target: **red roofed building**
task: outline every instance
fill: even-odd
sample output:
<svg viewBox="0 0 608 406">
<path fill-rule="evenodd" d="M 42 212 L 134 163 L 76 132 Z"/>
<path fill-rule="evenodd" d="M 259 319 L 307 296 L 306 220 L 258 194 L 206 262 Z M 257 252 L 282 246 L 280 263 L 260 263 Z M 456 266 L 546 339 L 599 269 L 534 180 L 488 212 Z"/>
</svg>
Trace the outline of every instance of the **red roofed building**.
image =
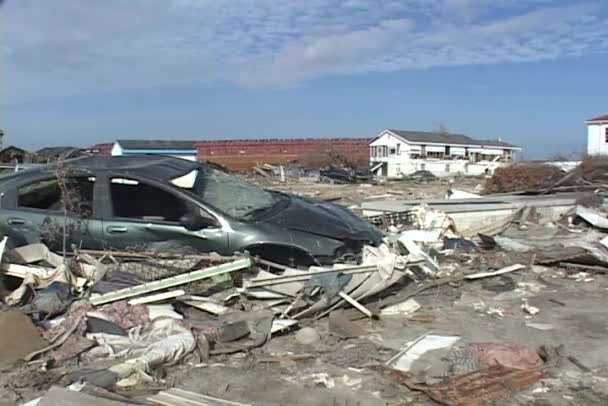
<svg viewBox="0 0 608 406">
<path fill-rule="evenodd" d="M 588 131 L 588 149 L 587 151 L 589 155 L 596 155 L 600 154 L 604 155 L 608 155 L 608 114 L 605 114 L 586 120 Z"/>
<path fill-rule="evenodd" d="M 86 153 L 94 155 L 103 155 L 107 156 L 111 155 L 112 147 L 113 147 L 113 143 L 103 143 L 101 144 L 97 144 L 85 150 Z"/>
<path fill-rule="evenodd" d="M 313 168 L 325 165 L 332 156 L 340 155 L 352 162 L 369 161 L 369 138 L 316 138 L 312 139 L 268 139 L 201 141 L 195 143 L 198 153 L 198 160 L 218 163 L 236 171 L 248 170 L 258 165 L 266 164 L 286 164 L 292 162 L 297 162 L 307 167 Z"/>
</svg>

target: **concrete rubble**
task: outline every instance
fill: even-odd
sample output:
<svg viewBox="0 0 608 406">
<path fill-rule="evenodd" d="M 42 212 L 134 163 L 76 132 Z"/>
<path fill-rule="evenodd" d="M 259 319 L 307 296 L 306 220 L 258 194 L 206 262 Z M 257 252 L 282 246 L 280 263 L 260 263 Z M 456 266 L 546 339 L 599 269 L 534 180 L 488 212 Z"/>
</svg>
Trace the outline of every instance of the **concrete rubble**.
<svg viewBox="0 0 608 406">
<path fill-rule="evenodd" d="M 364 246 L 359 261 L 307 267 L 286 266 L 243 253 L 230 257 L 207 254 L 174 257 L 151 252 L 86 251 L 75 248 L 64 257 L 40 243 L 14 247 L 9 236 L 1 241 L 0 390 L 3 400 L 13 404 L 170 405 L 396 405 L 415 404 L 480 405 L 501 399 L 509 404 L 606 404 L 608 400 L 608 359 L 606 299 L 608 288 L 608 211 L 596 190 L 534 195 L 509 194 L 481 196 L 467 192 L 449 194 L 447 199 L 412 200 L 407 195 L 395 193 L 359 202 L 362 215 L 385 232 L 382 246 Z M 262 177 L 281 176 L 285 169 L 265 165 L 254 169 Z"/>
</svg>

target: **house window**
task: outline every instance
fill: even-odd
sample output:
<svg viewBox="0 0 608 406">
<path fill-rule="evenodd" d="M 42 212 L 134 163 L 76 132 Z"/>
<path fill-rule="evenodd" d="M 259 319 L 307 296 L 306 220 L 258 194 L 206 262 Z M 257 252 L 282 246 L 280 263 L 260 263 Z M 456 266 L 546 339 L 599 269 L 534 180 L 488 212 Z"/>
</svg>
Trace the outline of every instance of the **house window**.
<svg viewBox="0 0 608 406">
<path fill-rule="evenodd" d="M 429 151 L 428 153 L 427 151 L 427 157 L 431 158 L 435 158 L 439 159 L 444 158 L 444 153 L 442 152 Z"/>
<path fill-rule="evenodd" d="M 445 167 L 445 172 L 450 172 L 450 164 L 446 164 Z"/>
<path fill-rule="evenodd" d="M 608 127 L 606 128 L 605 129 L 605 142 L 608 143 Z"/>
<path fill-rule="evenodd" d="M 399 142 L 396 146 L 396 151 L 397 155 L 401 155 L 401 145 Z"/>
<path fill-rule="evenodd" d="M 396 148 L 390 148 L 389 151 L 389 155 L 395 155 L 396 153 Z"/>
<path fill-rule="evenodd" d="M 401 172 L 400 164 L 398 162 L 396 165 L 396 173 L 398 176 Z"/>
</svg>

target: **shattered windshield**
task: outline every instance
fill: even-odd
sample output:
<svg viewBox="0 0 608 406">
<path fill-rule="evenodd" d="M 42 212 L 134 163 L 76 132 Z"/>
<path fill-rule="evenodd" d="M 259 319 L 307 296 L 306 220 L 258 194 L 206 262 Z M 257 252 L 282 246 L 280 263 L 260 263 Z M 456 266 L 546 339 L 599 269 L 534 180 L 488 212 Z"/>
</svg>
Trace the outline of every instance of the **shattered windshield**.
<svg viewBox="0 0 608 406">
<path fill-rule="evenodd" d="M 201 166 L 199 169 L 173 180 L 172 183 L 179 187 L 186 189 L 195 194 L 205 202 L 233 217 L 241 219 L 253 219 L 257 214 L 265 212 L 273 208 L 281 199 L 280 195 L 260 188 L 246 181 L 239 177 L 208 166 Z"/>
</svg>

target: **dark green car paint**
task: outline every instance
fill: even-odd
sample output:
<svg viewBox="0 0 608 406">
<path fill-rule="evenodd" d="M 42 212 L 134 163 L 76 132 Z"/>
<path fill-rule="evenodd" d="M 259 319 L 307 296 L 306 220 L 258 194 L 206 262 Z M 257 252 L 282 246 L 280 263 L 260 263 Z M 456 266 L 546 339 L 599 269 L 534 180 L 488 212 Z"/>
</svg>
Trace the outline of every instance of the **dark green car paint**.
<svg viewBox="0 0 608 406">
<path fill-rule="evenodd" d="M 247 250 L 268 259 L 284 263 L 327 263 L 343 255 L 358 254 L 363 244 L 379 245 L 383 237 L 378 230 L 346 209 L 332 204 L 290 195 L 276 194 L 277 204 L 247 219 L 231 217 L 220 207 L 214 207 L 194 193 L 174 185 L 171 180 L 195 170 L 204 171 L 207 165 L 169 157 L 147 156 L 127 157 L 86 157 L 64 162 L 70 177 L 94 179 L 91 213 L 84 219 L 80 215 L 68 214 L 66 219 L 62 210 L 18 207 L 18 189 L 57 177 L 52 166 L 27 170 L 0 177 L 0 231 L 9 236 L 12 245 L 44 241 L 54 249 L 60 249 L 60 238 L 49 239 L 49 228 L 56 233 L 67 223 L 68 247 L 73 244 L 90 249 L 139 249 L 159 251 L 183 250 L 201 252 L 216 252 L 225 256 Z M 205 227 L 197 230 L 188 230 L 184 223 L 145 219 L 117 218 L 113 212 L 110 179 L 122 178 L 133 180 L 168 193 L 178 202 L 191 208 L 204 219 Z"/>
</svg>

